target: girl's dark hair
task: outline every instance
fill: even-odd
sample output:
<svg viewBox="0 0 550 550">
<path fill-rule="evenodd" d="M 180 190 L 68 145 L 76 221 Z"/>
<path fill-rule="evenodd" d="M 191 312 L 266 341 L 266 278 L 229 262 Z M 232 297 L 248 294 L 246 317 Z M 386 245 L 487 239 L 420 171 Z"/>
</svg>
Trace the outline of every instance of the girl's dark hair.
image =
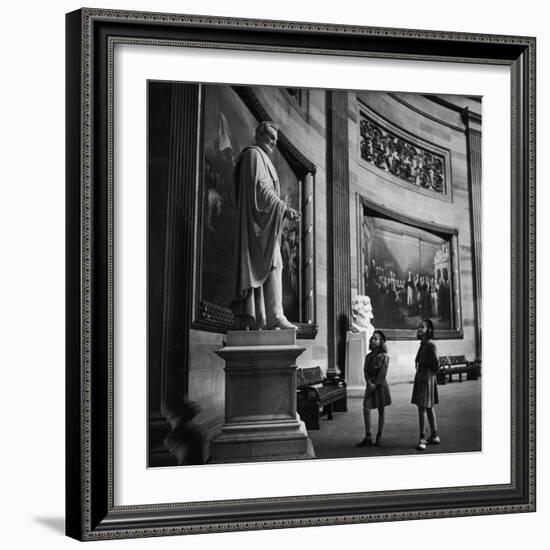
<svg viewBox="0 0 550 550">
<path fill-rule="evenodd" d="M 379 352 L 387 353 L 386 339 L 386 335 L 380 330 L 376 329 L 373 333 L 371 337 L 375 335 L 376 334 L 380 337 L 381 343 L 377 350 Z"/>
<path fill-rule="evenodd" d="M 430 339 L 433 339 L 435 330 L 434 331 L 434 326 L 432 320 L 428 318 L 427 318 L 422 320 L 422 321 L 426 326 L 428 330 L 427 329 L 426 337 Z"/>
</svg>

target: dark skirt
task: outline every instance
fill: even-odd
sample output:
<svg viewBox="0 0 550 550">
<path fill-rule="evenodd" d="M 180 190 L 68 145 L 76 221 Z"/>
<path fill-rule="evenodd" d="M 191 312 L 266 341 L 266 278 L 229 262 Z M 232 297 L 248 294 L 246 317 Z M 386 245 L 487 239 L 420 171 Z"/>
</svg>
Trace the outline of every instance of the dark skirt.
<svg viewBox="0 0 550 550">
<path fill-rule="evenodd" d="M 363 407 L 369 409 L 376 409 L 388 406 L 392 404 L 391 396 L 388 384 L 385 379 L 381 384 L 378 385 L 374 391 L 369 394 L 366 389 L 363 403 Z"/>
<path fill-rule="evenodd" d="M 431 408 L 432 407 L 439 402 L 436 375 L 435 373 L 428 369 L 418 369 L 415 376 L 411 401 L 411 403 L 415 404 L 419 407 Z"/>
</svg>

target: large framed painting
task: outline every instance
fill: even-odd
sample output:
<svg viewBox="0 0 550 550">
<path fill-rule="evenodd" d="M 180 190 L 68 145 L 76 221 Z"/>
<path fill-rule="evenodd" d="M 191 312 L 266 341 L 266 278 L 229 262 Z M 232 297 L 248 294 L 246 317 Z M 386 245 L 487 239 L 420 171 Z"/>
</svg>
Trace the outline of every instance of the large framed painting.
<svg viewBox="0 0 550 550">
<path fill-rule="evenodd" d="M 84 9 L 67 14 L 67 535 L 90 540 L 534 511 L 535 507 L 535 308 L 534 38 L 478 35 Z"/>
<path fill-rule="evenodd" d="M 202 149 L 203 153 L 202 193 L 202 243 L 200 251 L 197 300 L 194 326 L 214 330 L 222 330 L 234 322 L 229 306 L 233 298 L 234 282 L 234 251 L 237 202 L 234 189 L 234 171 L 239 152 L 250 142 L 259 121 L 271 118 L 259 96 L 260 91 L 252 87 L 211 85 L 204 88 Z M 315 334 L 315 307 L 313 287 L 314 247 L 314 226 L 313 213 L 315 165 L 301 153 L 296 145 L 282 134 L 274 158 L 281 184 L 280 197 L 302 214 L 300 221 L 284 220 L 279 245 L 283 263 L 282 291 L 285 315 L 300 327 L 300 336 L 311 337 Z M 153 89 L 163 84 L 150 83 Z M 159 120 L 153 114 L 150 120 Z"/>
<path fill-rule="evenodd" d="M 362 292 L 370 298 L 376 326 L 383 328 L 389 337 L 399 339 L 416 338 L 416 327 L 425 317 L 433 320 L 436 339 L 463 338 L 460 292 L 461 287 L 458 251 L 460 247 L 458 229 L 438 225 L 392 212 L 371 203 L 364 197 L 358 197 L 358 220 L 360 224 L 359 263 L 361 274 L 360 280 Z M 476 301 L 481 300 L 481 296 L 476 296 Z"/>
</svg>

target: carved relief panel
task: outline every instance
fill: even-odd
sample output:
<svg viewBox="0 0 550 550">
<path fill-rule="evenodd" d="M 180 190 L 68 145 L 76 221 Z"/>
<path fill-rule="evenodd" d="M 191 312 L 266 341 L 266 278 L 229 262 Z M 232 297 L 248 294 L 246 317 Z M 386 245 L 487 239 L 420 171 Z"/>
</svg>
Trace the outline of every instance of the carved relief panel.
<svg viewBox="0 0 550 550">
<path fill-rule="evenodd" d="M 409 133 L 386 120 L 363 104 L 359 102 L 359 157 L 362 164 L 380 175 L 393 182 L 419 192 L 447 200 L 452 200 L 450 169 L 450 152 L 434 144 L 423 140 Z"/>
</svg>

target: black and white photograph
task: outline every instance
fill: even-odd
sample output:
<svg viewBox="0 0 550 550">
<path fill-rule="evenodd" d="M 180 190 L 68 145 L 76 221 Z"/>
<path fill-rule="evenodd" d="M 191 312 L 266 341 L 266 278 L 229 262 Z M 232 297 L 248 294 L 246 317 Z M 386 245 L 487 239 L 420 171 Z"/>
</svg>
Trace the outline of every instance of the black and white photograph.
<svg viewBox="0 0 550 550">
<path fill-rule="evenodd" d="M 278 5 L 264 5 L 273 19 L 256 19 L 252 3 L 246 12 L 227 4 L 220 15 L 99 8 L 73 8 L 66 16 L 66 303 L 65 464 L 65 534 L 80 541 L 154 537 L 178 545 L 177 535 L 188 535 L 201 543 L 229 531 L 271 531 L 276 546 L 342 546 L 351 527 L 369 544 L 423 546 L 436 540 L 464 547 L 464 537 L 447 537 L 452 522 L 475 541 L 496 514 L 509 514 L 508 524 L 536 510 L 536 400 L 535 37 L 508 26 L 508 34 L 497 34 L 501 22 L 471 16 L 489 11 L 479 6 L 438 28 L 429 10 L 421 15 L 404 3 L 411 20 L 400 18 L 401 8 L 360 7 L 317 23 L 298 18 L 301 5 L 292 6 L 289 21 L 278 18 Z M 467 528 L 469 516 L 480 516 L 477 531 Z M 263 546 L 261 538 L 250 538 L 242 547 Z"/>
<path fill-rule="evenodd" d="M 1 541 L 5 550 L 221 550 L 371 550 L 543 549 L 550 521 L 550 401 L 545 396 L 550 384 L 550 284 L 550 164 L 545 161 L 550 145 L 550 31 L 547 3 L 417 0 L 316 2 L 237 0 L 63 0 L 53 3 L 32 1 L 3 3 L 1 107 L 2 173 L 1 363 L 2 367 Z"/>
<path fill-rule="evenodd" d="M 482 241 L 482 173 L 483 97 L 475 96 L 368 90 L 347 90 L 151 80 L 147 81 L 147 284 L 148 468 L 221 464 L 483 452 Z"/>
</svg>

